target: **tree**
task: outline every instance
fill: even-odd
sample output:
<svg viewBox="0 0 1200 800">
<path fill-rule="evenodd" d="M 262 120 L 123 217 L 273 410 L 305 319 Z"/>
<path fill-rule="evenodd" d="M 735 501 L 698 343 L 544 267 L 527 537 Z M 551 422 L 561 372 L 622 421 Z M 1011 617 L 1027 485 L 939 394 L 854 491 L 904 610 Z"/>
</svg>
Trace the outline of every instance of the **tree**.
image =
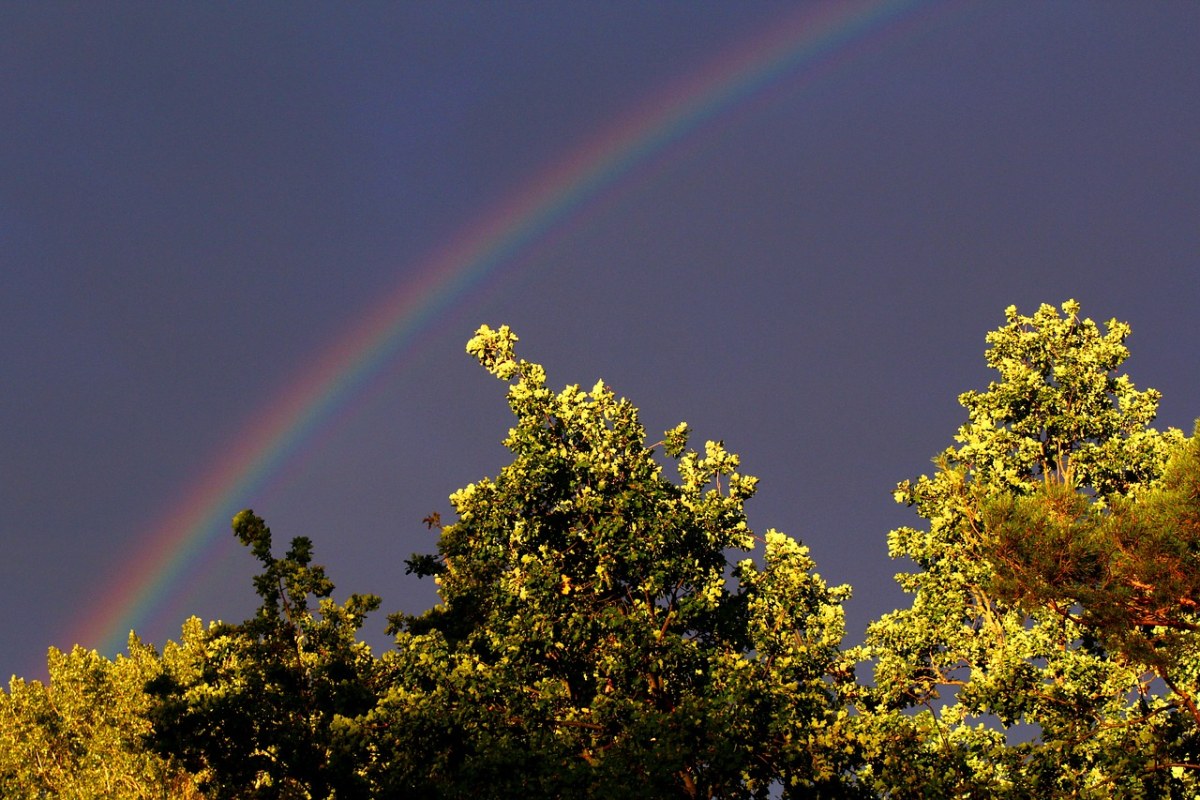
<svg viewBox="0 0 1200 800">
<path fill-rule="evenodd" d="M 1181 604 L 1196 583 L 1176 582 L 1164 591 L 1152 585 L 1166 574 L 1128 566 L 1127 553 L 1142 548 L 1134 563 L 1155 564 L 1161 552 L 1190 553 L 1191 581 L 1195 575 L 1194 531 L 1181 538 L 1151 508 L 1178 500 L 1179 482 L 1163 476 L 1169 454 L 1183 442 L 1180 432 L 1151 429 L 1159 393 L 1138 390 L 1117 369 L 1127 356 L 1128 326 L 1112 319 L 1103 331 L 1070 300 L 1059 311 L 1045 304 L 1031 317 L 1006 309 L 1007 325 L 988 335 L 987 363 L 1001 374 L 984 392 L 966 392 L 959 398 L 969 415 L 949 448 L 936 457 L 937 473 L 899 484 L 895 499 L 913 507 L 927 526 L 894 530 L 888 537 L 891 556 L 912 559 L 918 571 L 897 576 L 902 587 L 913 596 L 912 606 L 887 615 L 871 625 L 861 656 L 873 660 L 875 684 L 860 695 L 860 734 L 868 765 L 859 774 L 863 783 L 892 796 L 1192 796 L 1197 787 L 1196 736 L 1186 694 L 1152 679 L 1170 674 L 1114 632 L 1121 628 L 1153 646 L 1169 634 L 1179 646 L 1172 658 L 1185 680 L 1195 682 L 1194 605 Z"/>
<path fill-rule="evenodd" d="M 1022 607 L 1045 607 L 1076 624 L 1113 658 L 1141 665 L 1170 689 L 1170 697 L 1156 699 L 1154 712 L 1168 715 L 1190 742 L 1175 750 L 1176 768 L 1200 769 L 1200 604 L 1200 436 L 1195 436 L 1176 447 L 1159 481 L 1132 495 L 1118 496 L 1104 502 L 1061 482 L 1048 482 L 1031 495 L 998 497 L 985 506 L 986 551 L 997 572 L 997 592 Z M 1180 718 L 1177 711 L 1185 711 L 1191 722 Z"/>
<path fill-rule="evenodd" d="M 164 673 L 148 687 L 156 702 L 148 714 L 154 724 L 153 747 L 178 760 L 199 776 L 206 795 L 212 798 L 349 798 L 370 796 L 363 774 L 367 761 L 349 721 L 371 710 L 376 700 L 377 662 L 356 635 L 367 614 L 379 607 L 378 597 L 353 594 L 343 606 L 330 599 L 334 587 L 321 566 L 312 565 L 312 543 L 305 537 L 295 537 L 283 559 L 273 557 L 271 530 L 248 509 L 234 517 L 233 530 L 264 567 L 254 584 L 262 602 L 256 616 L 238 625 L 216 623 L 203 631 L 195 618 L 185 626 L 178 668 Z M 310 607 L 310 598 L 319 601 L 316 613 Z"/>
<path fill-rule="evenodd" d="M 195 780 L 175 762 L 158 756 L 145 747 L 143 739 L 152 729 L 145 715 L 151 701 L 144 691 L 145 684 L 169 667 L 154 651 L 131 634 L 128 654 L 112 661 L 76 645 L 68 654 L 51 647 L 48 659 L 50 684 L 13 678 L 6 693 L 0 691 L 0 796 L 13 800 L 54 797 L 76 800 L 184 800 L 201 797 Z"/>
<path fill-rule="evenodd" d="M 573 385 L 556 394 L 547 388 L 542 367 L 515 357 L 512 331 L 483 326 L 467 348 L 493 376 L 511 382 L 507 400 L 517 420 L 505 443 L 515 457 L 494 479 L 481 479 L 450 496 L 458 519 L 439 529 L 437 554 L 413 557 L 408 568 L 437 580 L 441 603 L 421 616 L 392 618 L 397 647 L 383 656 L 391 687 L 359 727 L 376 753 L 374 779 L 382 796 L 479 797 L 764 797 L 775 783 L 788 797 L 836 791 L 848 761 L 841 733 L 848 723 L 838 692 L 853 679 L 840 647 L 846 587 L 829 588 L 815 572 L 806 547 L 775 530 L 758 537 L 746 525 L 743 503 L 754 494 L 757 480 L 739 471 L 739 460 L 719 442 L 707 441 L 702 453 L 687 450 L 687 425 L 676 426 L 659 445 L 648 446 L 636 409 L 601 382 L 586 392 Z M 730 554 L 750 552 L 757 542 L 766 545 L 761 568 L 750 557 L 733 562 Z M 659 457 L 675 463 L 680 482 L 665 478 Z"/>
</svg>

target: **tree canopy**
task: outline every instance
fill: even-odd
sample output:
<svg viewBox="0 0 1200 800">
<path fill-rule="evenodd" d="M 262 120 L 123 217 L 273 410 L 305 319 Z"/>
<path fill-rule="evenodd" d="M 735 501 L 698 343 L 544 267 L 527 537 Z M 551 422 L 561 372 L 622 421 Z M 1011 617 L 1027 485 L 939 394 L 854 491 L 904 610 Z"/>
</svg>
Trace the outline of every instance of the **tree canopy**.
<svg viewBox="0 0 1200 800">
<path fill-rule="evenodd" d="M 371 722 L 395 736 L 388 787 L 451 796 L 625 796 L 632 785 L 646 797 L 764 796 L 773 781 L 816 788 L 836 780 L 846 760 L 833 745 L 840 709 L 837 687 L 849 677 L 849 665 L 841 651 L 843 588 L 827 588 L 801 543 L 772 529 L 759 538 L 746 525 L 744 503 L 755 493 L 756 479 L 739 471 L 739 458 L 712 440 L 699 452 L 686 449 L 688 429 L 681 424 L 649 448 L 635 408 L 599 382 L 589 392 L 572 385 L 557 393 L 546 388 L 543 368 L 515 357 L 513 333 L 483 327 L 467 348 L 494 376 L 511 382 L 507 398 L 517 421 L 505 443 L 515 458 L 495 479 L 482 479 L 451 496 L 458 520 L 440 530 L 437 555 L 410 561 L 416 571 L 433 573 L 443 602 L 423 616 L 393 619 L 397 647 L 384 659 L 395 678 Z M 757 541 L 765 545 L 763 566 L 735 554 L 749 552 Z M 666 478 L 658 454 L 677 469 L 678 484 Z"/>
<path fill-rule="evenodd" d="M 850 588 L 827 585 L 801 541 L 772 529 L 755 534 L 744 512 L 758 485 L 719 439 L 692 449 L 686 423 L 649 444 L 635 407 L 604 384 L 548 389 L 544 368 L 518 357 L 513 331 L 482 326 L 466 347 L 487 371 L 505 383 L 515 422 L 505 441 L 512 463 L 450 495 L 455 519 L 426 518 L 437 548 L 408 559 L 407 572 L 436 581 L 440 602 L 423 614 L 389 616 L 393 646 L 376 656 L 357 636 L 379 598 L 353 594 L 340 605 L 307 537 L 296 537 L 278 559 L 265 521 L 247 509 L 234 517 L 233 532 L 259 562 L 257 613 L 241 624 L 189 622 L 161 654 L 131 637 L 129 654 L 111 661 L 81 648 L 50 656 L 50 685 L 14 679 L 0 700 L 0 791 L 4 796 L 273 798 L 480 797 L 1194 797 L 1200 788 L 1200 437 L 1150 427 L 1160 397 L 1121 374 L 1130 327 L 1113 319 L 1099 326 L 1072 301 L 1025 316 L 1010 306 L 1005 325 L 988 335 L 987 363 L 999 374 L 986 388 L 959 396 L 968 416 L 929 474 L 899 483 L 894 496 L 921 520 L 887 535 L 888 551 L 911 569 L 896 577 L 912 602 L 872 622 L 862 644 L 844 648 L 843 605 Z"/>
<path fill-rule="evenodd" d="M 0 797 L 18 800 L 53 797 L 77 800 L 149 800 L 168 797 L 189 800 L 201 797 L 196 778 L 174 759 L 160 756 L 145 746 L 145 737 L 154 730 L 148 716 L 153 700 L 144 690 L 148 682 L 188 660 L 178 645 L 169 645 L 161 655 L 131 635 L 127 653 L 112 660 L 78 646 L 65 653 L 51 647 L 48 660 L 50 684 L 13 677 L 6 693 L 0 691 Z"/>
<path fill-rule="evenodd" d="M 1189 489 L 1179 489 L 1194 449 L 1179 432 L 1150 429 L 1160 395 L 1153 390 L 1139 391 L 1117 369 L 1127 356 L 1128 325 L 1112 320 L 1103 331 L 1070 301 L 1059 310 L 1045 304 L 1029 317 L 1007 308 L 1007 325 L 988 335 L 987 363 L 1001 374 L 984 392 L 968 391 L 959 397 L 969 414 L 950 447 L 936 457 L 936 473 L 899 484 L 895 499 L 914 508 L 926 526 L 895 529 L 887 539 L 892 556 L 909 558 L 919 570 L 898 577 L 913 603 L 872 623 L 861 655 L 874 664 L 875 686 L 864 693 L 867 727 L 887 733 L 871 741 L 865 771 L 881 791 L 925 796 L 1191 796 L 1196 784 L 1196 718 L 1189 713 L 1195 686 L 1194 606 L 1177 603 L 1197 576 L 1196 537 L 1156 509 L 1171 504 L 1181 519 L 1198 509 L 1194 467 Z M 897 725 L 911 744 L 898 759 L 891 738 Z M 1178 582 L 1149 588 L 1147 578 L 1175 573 Z M 1134 646 L 1133 634 L 1144 644 L 1173 643 L 1171 653 Z M 1156 532 L 1135 544 L 1136 528 L 1147 524 Z M 1179 466 L 1163 479 L 1173 453 Z"/>
</svg>

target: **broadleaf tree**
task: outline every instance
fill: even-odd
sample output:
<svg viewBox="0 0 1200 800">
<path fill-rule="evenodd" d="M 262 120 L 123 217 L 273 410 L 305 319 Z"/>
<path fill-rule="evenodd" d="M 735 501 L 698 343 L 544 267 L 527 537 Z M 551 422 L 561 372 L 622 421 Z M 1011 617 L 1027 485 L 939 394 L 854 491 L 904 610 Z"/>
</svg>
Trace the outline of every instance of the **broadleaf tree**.
<svg viewBox="0 0 1200 800">
<path fill-rule="evenodd" d="M 936 457 L 936 473 L 899 484 L 895 499 L 913 507 L 926 525 L 897 529 L 888 536 L 891 555 L 910 559 L 917 571 L 898 575 L 901 586 L 913 596 L 911 607 L 888 614 L 872 624 L 861 655 L 872 662 L 875 682 L 859 698 L 864 784 L 891 797 L 1012 796 L 1129 797 L 1192 796 L 1197 787 L 1196 726 L 1188 708 L 1192 695 L 1175 680 L 1195 686 L 1194 596 L 1196 565 L 1194 505 L 1182 512 L 1180 492 L 1196 494 L 1165 474 L 1171 453 L 1186 453 L 1180 431 L 1149 428 L 1160 396 L 1153 390 L 1140 391 L 1117 369 L 1127 356 L 1128 325 L 1112 320 L 1103 327 L 1079 315 L 1079 304 L 1069 300 L 1060 310 L 1045 304 L 1029 317 L 1008 308 L 1006 325 L 988 335 L 987 363 L 1001 374 L 984 392 L 969 391 L 959 397 L 969 414 L 950 447 Z M 1141 548 L 1145 566 L 1167 550 L 1177 555 L 1173 566 L 1191 575 L 1163 593 L 1144 584 L 1161 574 L 1130 569 L 1127 550 Z M 1192 527 L 1183 539 L 1160 525 L 1166 514 L 1145 515 L 1166 493 Z M 1169 640 L 1174 649 L 1169 669 L 1131 642 L 1130 633 L 1152 647 Z M 1113 531 L 1124 526 L 1130 533 L 1123 546 Z"/>
<path fill-rule="evenodd" d="M 377 661 L 357 635 L 367 615 L 379 606 L 379 597 L 353 594 L 343 605 L 330 599 L 334 588 L 322 567 L 312 564 L 312 542 L 306 537 L 295 537 L 283 558 L 273 556 L 271 531 L 260 517 L 246 509 L 233 519 L 234 532 L 264 568 L 254 581 L 261 603 L 256 616 L 238 625 L 215 623 L 203 630 L 195 619 L 184 628 L 184 646 L 175 669 L 165 671 L 147 687 L 156 700 L 149 716 L 154 725 L 153 744 L 157 751 L 179 761 L 200 778 L 205 795 L 213 799 L 258 798 L 273 800 L 333 797 L 370 797 L 365 775 L 367 757 L 349 721 L 371 710 L 377 697 Z"/>
<path fill-rule="evenodd" d="M 740 471 L 738 457 L 713 440 L 699 452 L 687 449 L 688 427 L 680 425 L 649 447 L 635 407 L 599 382 L 588 392 L 574 385 L 552 392 L 540 366 L 515 357 L 513 332 L 483 326 L 467 348 L 494 376 L 509 382 L 508 402 L 517 420 L 505 443 L 514 458 L 494 479 L 482 479 L 451 495 L 457 519 L 439 530 L 437 554 L 413 557 L 409 568 L 435 576 L 442 602 L 422 616 L 393 616 L 396 648 L 384 656 L 393 687 L 363 723 L 380 755 L 377 783 L 384 796 L 497 797 L 765 797 L 774 785 L 787 796 L 837 792 L 849 758 L 841 736 L 847 721 L 838 690 L 851 681 L 850 665 L 840 649 L 846 588 L 826 586 L 803 544 L 772 529 L 759 538 L 747 526 L 743 504 L 755 493 L 756 479 Z M 679 482 L 666 478 L 660 458 L 675 466 Z M 748 555 L 760 543 L 761 566 Z"/>
<path fill-rule="evenodd" d="M 144 691 L 145 685 L 173 666 L 176 647 L 171 645 L 163 656 L 131 634 L 127 653 L 110 660 L 78 645 L 67 653 L 51 647 L 48 658 L 49 683 L 12 678 L 7 692 L 0 692 L 0 796 L 9 800 L 31 800 L 54 797 L 69 800 L 188 800 L 201 798 L 197 780 L 173 759 L 161 757 L 146 746 L 145 738 L 153 731 L 147 716 L 152 700 Z"/>
</svg>

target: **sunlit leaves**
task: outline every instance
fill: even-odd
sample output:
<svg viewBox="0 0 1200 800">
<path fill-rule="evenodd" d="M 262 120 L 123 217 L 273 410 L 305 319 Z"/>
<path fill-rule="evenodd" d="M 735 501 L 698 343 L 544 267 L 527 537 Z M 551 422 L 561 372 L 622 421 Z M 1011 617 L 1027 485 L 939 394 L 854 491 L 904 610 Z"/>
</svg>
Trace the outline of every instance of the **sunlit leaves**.
<svg viewBox="0 0 1200 800">
<path fill-rule="evenodd" d="M 466 796 L 483 787 L 490 796 L 740 796 L 761 794 L 780 779 L 799 788 L 837 782 L 847 755 L 836 755 L 837 685 L 851 679 L 841 650 L 843 589 L 829 589 L 813 571 L 806 549 L 785 535 L 769 531 L 763 569 L 746 559 L 734 568 L 728 554 L 755 547 L 742 507 L 757 485 L 720 441 L 707 441 L 701 451 L 687 450 L 688 428 L 683 423 L 664 435 L 663 453 L 680 478 L 670 481 L 645 437 L 636 409 L 600 381 L 587 391 L 573 384 L 556 393 L 545 388 L 542 368 L 516 357 L 510 330 L 482 327 L 467 347 L 489 371 L 505 381 L 516 422 L 505 441 L 514 458 L 496 477 L 478 480 L 450 496 L 458 520 L 440 530 L 437 575 L 442 603 L 420 618 L 394 618 L 398 647 L 385 660 L 400 678 L 372 720 L 379 730 L 384 720 L 397 756 L 381 784 Z M 394 731 L 420 729 L 417 739 Z"/>
<path fill-rule="evenodd" d="M 200 786 L 209 798 L 508 797 L 1193 797 L 1200 780 L 1200 437 L 1149 428 L 1159 398 L 1117 371 L 1127 356 L 1125 323 L 1096 324 L 1073 301 L 1026 316 L 1007 308 L 1004 326 L 988 335 L 987 363 L 999 373 L 986 389 L 960 395 L 968 416 L 929 474 L 899 483 L 893 494 L 920 522 L 890 531 L 887 550 L 912 568 L 896 577 L 912 602 L 872 622 L 864 646 L 843 652 L 845 587 L 828 587 L 803 543 L 772 529 L 756 536 L 744 513 L 759 484 L 719 439 L 689 449 L 690 429 L 682 423 L 648 446 L 637 409 L 603 382 L 551 391 L 541 366 L 517 357 L 512 330 L 481 327 L 466 348 L 492 374 L 505 382 L 515 421 L 504 440 L 512 463 L 450 495 L 455 519 L 425 518 L 438 550 L 406 560 L 407 572 L 434 577 L 441 602 L 423 614 L 390 616 L 396 646 L 377 659 L 356 635 L 379 599 L 357 594 L 340 604 L 308 538 L 296 537 L 278 558 L 266 523 L 247 509 L 233 518 L 234 533 L 260 563 L 258 612 L 240 625 L 185 623 L 180 641 L 157 653 L 131 638 L 129 655 L 110 661 L 84 649 L 50 655 L 51 686 L 15 680 L 0 698 L 0 795 L 7 797 L 196 797 Z M 872 682 L 856 681 L 855 663 L 872 670 Z"/>
<path fill-rule="evenodd" d="M 1172 526 L 1149 516 L 1168 455 L 1182 439 L 1177 431 L 1161 433 L 1149 428 L 1160 395 L 1152 390 L 1140 391 L 1117 369 L 1128 355 L 1129 325 L 1111 320 L 1103 327 L 1080 315 L 1080 305 L 1070 300 L 1059 310 L 1044 304 L 1030 317 L 1008 307 L 1005 326 L 988 335 L 987 363 L 1000 374 L 984 391 L 965 391 L 959 398 L 969 414 L 950 447 L 936 458 L 937 473 L 899 484 L 894 498 L 912 507 L 926 524 L 892 531 L 888 539 L 891 555 L 912 560 L 920 571 L 897 576 L 913 603 L 873 623 L 862 655 L 875 661 L 875 688 L 863 693 L 863 724 L 876 755 L 864 778 L 901 796 L 1006 794 L 1125 796 L 1194 779 L 1195 769 L 1185 769 L 1182 777 L 1159 768 L 1164 756 L 1185 764 L 1196 760 L 1176 729 L 1187 699 L 1180 683 L 1165 694 L 1151 681 L 1153 660 L 1098 645 L 1097 616 L 1130 607 L 1128 554 L 1152 541 L 1177 541 Z M 900 762 L 888 757 L 889 729 L 910 756 Z M 1139 520 L 1141 535 L 1122 538 L 1113 527 L 1123 518 L 1132 531 L 1132 518 Z M 1178 609 L 1189 584 L 1176 582 L 1169 591 Z M 1151 605 L 1162 606 L 1167 598 L 1147 589 L 1141 596 Z M 1006 737 L 1002 728 L 1023 725 Z"/>
<path fill-rule="evenodd" d="M 172 657 L 162 661 L 154 651 L 131 635 L 128 654 L 112 660 L 78 646 L 68 653 L 51 648 L 48 660 L 50 684 L 13 678 L 6 693 L 0 692 L 0 796 L 14 800 L 51 797 L 84 800 L 148 800 L 152 798 L 199 798 L 196 780 L 173 761 L 158 756 L 144 746 L 144 738 L 152 729 L 145 715 L 151 699 L 144 692 L 145 683 L 173 666 Z"/>
</svg>

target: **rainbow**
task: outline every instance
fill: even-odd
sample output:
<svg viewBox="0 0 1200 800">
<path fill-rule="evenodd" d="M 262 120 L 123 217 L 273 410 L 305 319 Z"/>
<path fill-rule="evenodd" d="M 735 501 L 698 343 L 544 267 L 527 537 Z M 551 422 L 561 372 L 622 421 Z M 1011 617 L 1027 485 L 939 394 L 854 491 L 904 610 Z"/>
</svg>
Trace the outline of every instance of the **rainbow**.
<svg viewBox="0 0 1200 800">
<path fill-rule="evenodd" d="M 711 62 L 706 68 L 652 98 L 560 162 L 549 167 L 416 268 L 403 270 L 406 280 L 365 315 L 356 315 L 357 325 L 313 361 L 301 375 L 244 427 L 235 444 L 194 483 L 175 511 L 151 527 L 127 561 L 120 581 L 99 592 L 87 616 L 78 620 L 69 640 L 112 654 L 124 648 L 129 631 L 142 625 L 186 576 L 227 535 L 230 518 L 251 495 L 385 366 L 412 346 L 425 328 L 485 279 L 498 277 L 503 268 L 540 240 L 561 229 L 603 193 L 636 176 L 633 171 L 734 110 L 765 96 L 771 86 L 813 85 L 845 65 L 923 26 L 936 6 L 916 0 L 840 0 L 791 11 L 767 31 Z"/>
</svg>

